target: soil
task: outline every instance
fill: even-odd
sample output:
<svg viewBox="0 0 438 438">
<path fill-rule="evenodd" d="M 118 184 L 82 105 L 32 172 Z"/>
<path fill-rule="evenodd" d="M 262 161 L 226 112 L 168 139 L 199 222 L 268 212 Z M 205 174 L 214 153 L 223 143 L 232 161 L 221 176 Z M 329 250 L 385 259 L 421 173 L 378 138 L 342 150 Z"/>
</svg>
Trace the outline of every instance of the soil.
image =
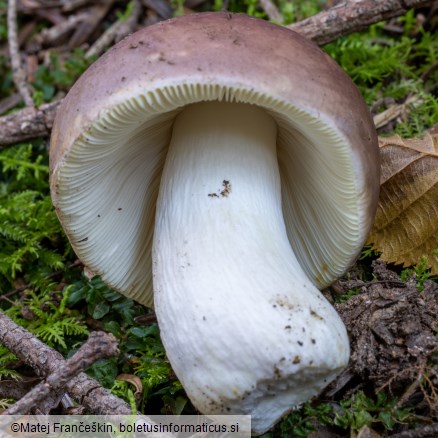
<svg viewBox="0 0 438 438">
<path fill-rule="evenodd" d="M 433 418 L 438 412 L 438 395 L 436 391 L 438 384 L 438 370 L 436 364 L 436 355 L 438 351 L 438 284 L 427 280 L 421 293 L 417 289 L 416 279 L 412 278 L 404 282 L 381 261 L 373 261 L 372 266 L 376 279 L 368 283 L 358 280 L 350 280 L 343 283 L 339 283 L 345 292 L 354 287 L 360 287 L 359 294 L 350 298 L 344 303 L 335 305 L 349 332 L 351 347 L 351 359 L 348 367 L 325 393 L 325 398 L 338 399 L 360 388 L 366 393 L 373 394 L 384 389 L 398 399 L 397 408 L 415 405 L 415 413 L 423 417 Z"/>
<path fill-rule="evenodd" d="M 387 386 L 392 390 L 399 390 L 415 381 L 418 377 L 419 373 L 423 372 L 432 353 L 438 349 L 438 338 L 435 334 L 438 329 L 438 283 L 426 282 L 421 293 L 417 290 L 414 278 L 403 284 L 395 273 L 388 270 L 383 263 L 374 262 L 374 272 L 378 278 L 377 282 L 372 282 L 367 286 L 363 286 L 364 292 L 351 298 L 343 304 L 338 304 L 336 307 L 349 331 L 352 351 L 350 364 L 347 372 L 358 375 L 363 379 L 369 381 L 376 387 Z"/>
</svg>

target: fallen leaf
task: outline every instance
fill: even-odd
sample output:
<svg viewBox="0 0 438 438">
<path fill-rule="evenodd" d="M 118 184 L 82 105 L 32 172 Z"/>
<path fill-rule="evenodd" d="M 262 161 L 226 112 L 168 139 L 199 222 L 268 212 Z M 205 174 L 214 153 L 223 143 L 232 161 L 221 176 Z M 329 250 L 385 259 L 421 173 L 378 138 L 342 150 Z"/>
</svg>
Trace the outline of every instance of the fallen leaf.
<svg viewBox="0 0 438 438">
<path fill-rule="evenodd" d="M 140 378 L 137 376 L 130 374 L 119 374 L 116 378 L 116 380 L 125 381 L 132 384 L 133 385 L 135 389 L 134 396 L 137 401 L 139 400 L 143 391 L 143 386 Z"/>
<path fill-rule="evenodd" d="M 381 259 L 387 262 L 409 266 L 417 264 L 423 256 L 427 256 L 427 264 L 431 269 L 432 274 L 438 274 L 438 210 L 438 135 L 428 135 L 421 139 L 402 139 L 398 136 L 386 138 L 379 138 L 382 165 L 381 180 L 381 191 L 374 226 L 368 239 L 372 246 L 381 253 Z"/>
</svg>

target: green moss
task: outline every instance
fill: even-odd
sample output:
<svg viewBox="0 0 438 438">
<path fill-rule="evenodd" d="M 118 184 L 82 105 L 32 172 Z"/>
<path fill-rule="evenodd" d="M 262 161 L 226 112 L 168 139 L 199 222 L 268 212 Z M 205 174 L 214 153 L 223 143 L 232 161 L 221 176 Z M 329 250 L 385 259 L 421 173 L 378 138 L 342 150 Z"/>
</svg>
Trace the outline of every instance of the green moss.
<svg viewBox="0 0 438 438">
<path fill-rule="evenodd" d="M 405 138 L 410 138 L 420 136 L 428 129 L 435 125 L 438 121 L 438 100 L 431 94 L 421 92 L 417 93 L 418 98 L 418 102 L 414 104 L 408 105 L 409 114 L 407 120 L 401 122 L 395 127 L 394 132 Z"/>
<path fill-rule="evenodd" d="M 41 287 L 50 283 L 47 276 L 55 270 L 64 267 L 67 256 L 71 251 L 64 236 L 52 205 L 49 193 L 47 156 L 41 143 L 25 144 L 6 149 L 0 153 L 0 294 L 13 289 L 17 279 L 22 278 L 25 283 Z"/>
<path fill-rule="evenodd" d="M 416 266 L 412 268 L 403 269 L 400 274 L 400 277 L 403 282 L 405 282 L 410 278 L 414 278 L 416 282 L 416 286 L 418 291 L 420 292 L 424 290 L 424 285 L 427 280 L 431 280 L 438 281 L 438 276 L 433 276 L 428 265 L 426 256 L 423 256 Z"/>
<path fill-rule="evenodd" d="M 297 22 L 305 19 L 314 15 L 323 10 L 326 2 L 319 0 L 298 0 L 294 1 L 284 0 L 278 0 L 278 7 L 281 13 L 284 18 L 283 24 L 289 24 Z"/>
<path fill-rule="evenodd" d="M 379 101 L 391 100 L 395 103 L 404 103 L 410 97 L 418 97 L 416 103 L 406 106 L 408 117 L 396 126 L 395 132 L 404 137 L 411 137 L 419 135 L 438 122 L 438 103 L 436 97 L 438 90 L 437 72 L 431 68 L 438 62 L 438 39 L 432 37 L 431 33 L 420 31 L 413 37 L 409 36 L 412 26 L 411 13 L 399 20 L 405 27 L 404 35 L 396 37 L 390 36 L 385 32 L 383 23 L 373 25 L 365 32 L 350 35 L 325 46 L 325 51 L 336 60 L 353 80 L 360 90 L 369 107 Z M 381 105 L 380 110 L 384 109 Z"/>
</svg>

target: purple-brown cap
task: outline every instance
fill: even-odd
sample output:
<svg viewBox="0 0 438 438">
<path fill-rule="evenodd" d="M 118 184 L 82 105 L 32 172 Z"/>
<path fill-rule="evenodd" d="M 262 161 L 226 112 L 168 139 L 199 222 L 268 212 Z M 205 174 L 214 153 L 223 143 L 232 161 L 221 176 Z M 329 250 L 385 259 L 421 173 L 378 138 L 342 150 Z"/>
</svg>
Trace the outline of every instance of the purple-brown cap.
<svg viewBox="0 0 438 438">
<path fill-rule="evenodd" d="M 292 31 L 258 19 L 226 13 L 207 13 L 176 18 L 144 29 L 126 38 L 94 63 L 74 85 L 58 110 L 50 146 L 51 191 L 55 208 L 74 249 L 87 268 L 120 292 L 148 306 L 155 302 L 162 338 L 169 360 L 195 406 L 205 413 L 251 413 L 255 433 L 264 433 L 285 412 L 320 392 L 348 364 L 349 344 L 345 327 L 333 308 L 316 289 L 327 286 L 354 262 L 373 222 L 379 190 L 379 155 L 375 128 L 366 105 L 350 78 L 319 47 Z"/>
<path fill-rule="evenodd" d="M 290 242 L 304 270 L 319 288 L 328 285 L 351 265 L 357 256 L 373 221 L 379 186 L 379 158 L 375 128 L 367 108 L 354 84 L 335 62 L 311 42 L 291 31 L 268 22 L 246 16 L 227 13 L 203 13 L 172 19 L 143 29 L 125 39 L 110 50 L 89 68 L 72 88 L 57 112 L 50 148 L 51 186 L 54 205 L 75 251 L 84 264 L 115 288 L 145 304 L 152 304 L 151 260 L 150 251 L 153 231 L 155 201 L 174 118 L 184 106 L 203 101 L 222 101 L 251 103 L 265 109 L 276 120 L 278 127 L 278 158 L 281 175 L 283 211 Z"/>
</svg>

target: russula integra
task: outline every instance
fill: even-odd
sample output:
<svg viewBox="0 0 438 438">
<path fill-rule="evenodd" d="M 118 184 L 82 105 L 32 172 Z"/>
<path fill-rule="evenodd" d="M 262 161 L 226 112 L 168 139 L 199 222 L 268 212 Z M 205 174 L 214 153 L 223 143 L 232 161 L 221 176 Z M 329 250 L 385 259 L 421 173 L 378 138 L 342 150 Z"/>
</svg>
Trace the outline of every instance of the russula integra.
<svg viewBox="0 0 438 438">
<path fill-rule="evenodd" d="M 286 411 L 319 393 L 348 363 L 349 343 L 343 322 L 318 289 L 328 285 L 354 262 L 371 226 L 378 196 L 379 160 L 374 124 L 358 91 L 346 74 L 313 43 L 285 28 L 247 16 L 224 13 L 207 13 L 177 18 L 148 27 L 123 40 L 91 66 L 73 87 L 58 110 L 51 141 L 51 188 L 55 208 L 76 253 L 86 266 L 120 292 L 148 306 L 154 303 L 168 359 L 194 405 L 205 414 L 251 414 L 254 433 L 267 431 Z"/>
</svg>

